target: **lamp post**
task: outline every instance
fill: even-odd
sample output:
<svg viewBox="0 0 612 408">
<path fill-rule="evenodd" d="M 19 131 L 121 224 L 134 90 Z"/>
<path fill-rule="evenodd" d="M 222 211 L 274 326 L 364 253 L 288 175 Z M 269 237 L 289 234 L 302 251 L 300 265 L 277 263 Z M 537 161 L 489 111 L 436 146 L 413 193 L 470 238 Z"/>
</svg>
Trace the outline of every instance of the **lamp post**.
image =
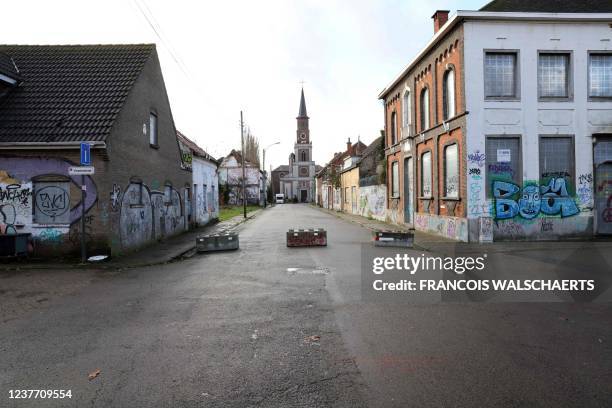
<svg viewBox="0 0 612 408">
<path fill-rule="evenodd" d="M 276 142 L 267 146 L 262 150 L 263 152 L 263 163 L 262 167 L 264 172 L 264 208 L 266 208 L 267 204 L 267 182 L 265 162 L 266 150 L 272 146 L 280 144 L 280 142 Z"/>
</svg>

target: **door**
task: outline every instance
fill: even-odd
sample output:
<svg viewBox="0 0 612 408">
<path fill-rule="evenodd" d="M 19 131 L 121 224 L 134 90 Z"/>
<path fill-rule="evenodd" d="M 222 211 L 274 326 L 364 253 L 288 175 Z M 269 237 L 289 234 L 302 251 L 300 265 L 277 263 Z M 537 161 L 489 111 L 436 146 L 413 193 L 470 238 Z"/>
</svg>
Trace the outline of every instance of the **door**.
<svg viewBox="0 0 612 408">
<path fill-rule="evenodd" d="M 412 157 L 404 159 L 404 222 L 407 224 L 412 224 L 413 222 L 414 194 L 413 177 L 413 161 Z"/>
<path fill-rule="evenodd" d="M 332 209 L 333 207 L 333 190 L 331 186 L 329 186 L 328 189 L 328 209 Z"/>
<path fill-rule="evenodd" d="M 595 206 L 597 226 L 597 233 L 609 235 L 612 234 L 612 136 L 602 137 L 598 136 L 596 144 L 594 148 L 595 180 L 594 202 Z"/>
<path fill-rule="evenodd" d="M 357 212 L 357 203 L 356 192 L 356 188 L 357 187 L 353 186 L 351 188 L 351 206 L 352 214 L 356 214 Z"/>
<path fill-rule="evenodd" d="M 301 190 L 300 193 L 301 194 L 300 199 L 301 202 L 306 202 L 307 200 L 307 190 Z"/>
</svg>

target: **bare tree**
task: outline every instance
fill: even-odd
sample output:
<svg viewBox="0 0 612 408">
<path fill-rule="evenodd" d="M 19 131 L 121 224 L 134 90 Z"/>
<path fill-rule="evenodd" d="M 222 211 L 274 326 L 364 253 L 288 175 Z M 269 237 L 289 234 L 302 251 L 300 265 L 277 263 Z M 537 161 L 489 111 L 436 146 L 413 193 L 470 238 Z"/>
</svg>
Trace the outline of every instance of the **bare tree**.
<svg viewBox="0 0 612 408">
<path fill-rule="evenodd" d="M 245 160 L 258 166 L 258 168 L 260 164 L 259 157 L 259 150 L 260 150 L 258 138 L 252 134 L 249 128 L 247 128 L 245 138 L 245 147 L 244 158 Z"/>
</svg>

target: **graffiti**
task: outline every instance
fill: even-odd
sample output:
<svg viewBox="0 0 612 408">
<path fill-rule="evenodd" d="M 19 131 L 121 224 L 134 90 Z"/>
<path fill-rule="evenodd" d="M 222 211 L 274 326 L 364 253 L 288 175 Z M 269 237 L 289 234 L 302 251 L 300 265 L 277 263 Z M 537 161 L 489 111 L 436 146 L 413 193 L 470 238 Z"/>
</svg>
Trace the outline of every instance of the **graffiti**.
<svg viewBox="0 0 612 408">
<path fill-rule="evenodd" d="M 579 211 L 575 202 L 569 195 L 566 188 L 565 179 L 558 178 L 556 179 L 551 179 L 547 185 L 528 185 L 524 187 L 519 199 L 515 200 L 513 197 L 519 194 L 520 188 L 513 183 L 501 181 L 495 181 L 493 184 L 493 193 L 495 204 L 495 211 L 496 219 L 511 219 L 518 215 L 525 219 L 532 219 L 536 217 L 541 213 L 548 215 L 559 215 L 562 217 L 568 217 L 577 214 Z"/>
<path fill-rule="evenodd" d="M 602 219 L 604 223 L 612 223 L 612 195 L 610 196 L 609 196 L 607 200 L 606 207 L 603 211 L 602 215 Z"/>
<path fill-rule="evenodd" d="M 110 194 L 111 206 L 112 211 L 115 212 L 119 210 L 119 206 L 121 195 L 121 187 L 116 184 L 113 184 L 112 190 Z"/>
<path fill-rule="evenodd" d="M 591 173 L 583 174 L 578 177 L 578 185 L 576 189 L 576 195 L 579 203 L 583 208 L 584 211 L 588 211 L 592 209 L 593 205 L 593 194 L 592 187 L 593 177 Z"/>
<path fill-rule="evenodd" d="M 485 154 L 480 152 L 481 151 L 477 150 L 475 152 L 468 154 L 468 160 L 470 164 L 474 164 L 478 166 L 479 167 L 484 167 L 485 163 Z"/>
<path fill-rule="evenodd" d="M 447 238 L 467 242 L 468 240 L 468 230 L 467 219 L 463 218 L 443 216 L 439 216 L 420 213 L 416 213 L 414 219 L 415 229 L 436 234 Z"/>
<path fill-rule="evenodd" d="M 541 229 L 540 227 L 541 232 L 553 232 L 554 230 L 554 226 L 553 221 L 545 218 L 544 217 L 541 221 Z"/>
<path fill-rule="evenodd" d="M 446 236 L 453 237 L 456 235 L 456 225 L 454 221 L 455 220 L 449 219 L 447 223 L 447 227 Z"/>
<path fill-rule="evenodd" d="M 498 163 L 496 164 L 490 164 L 488 167 L 488 172 L 489 170 L 492 174 L 499 175 L 511 175 L 509 176 L 513 178 L 514 172 L 510 163 Z"/>
<path fill-rule="evenodd" d="M 70 205 L 68 192 L 59 186 L 46 186 L 36 191 L 35 200 L 37 209 L 43 214 L 53 219 L 66 213 L 69 209 Z"/>
<path fill-rule="evenodd" d="M 481 217 L 479 220 L 479 241 L 484 243 L 485 242 L 493 242 L 493 219 L 490 217 Z"/>
<path fill-rule="evenodd" d="M 6 157 L 2 159 L 2 164 L 14 174 L 14 178 L 18 178 L 23 180 L 37 176 L 54 175 L 67 175 L 69 168 L 74 165 L 68 161 L 59 158 L 37 157 L 26 158 L 22 157 Z M 95 184 L 90 176 L 83 177 L 84 183 L 87 193 L 85 201 L 85 212 L 89 211 L 95 204 L 97 200 L 97 189 Z M 80 204 L 74 205 L 70 208 L 70 202 L 68 205 L 69 213 L 66 214 L 66 223 L 74 223 L 80 219 L 82 211 L 82 207 Z M 81 187 L 82 176 L 69 176 L 71 182 L 75 185 Z M 32 224 L 31 216 L 32 212 L 31 203 L 28 203 L 29 207 L 29 218 L 27 218 L 27 224 Z M 31 195 L 31 183 L 29 186 Z M 44 184 L 49 185 L 52 183 L 45 183 Z"/>
<path fill-rule="evenodd" d="M 63 236 L 62 232 L 57 229 L 49 227 L 42 230 L 38 235 L 38 239 L 41 243 L 45 243 L 53 245 L 57 245 L 61 244 L 63 240 Z"/>
<path fill-rule="evenodd" d="M 580 184 L 585 183 L 592 183 L 593 181 L 593 177 L 591 173 L 587 173 L 589 174 L 584 174 L 580 175 L 578 179 Z"/>
<path fill-rule="evenodd" d="M 524 236 L 525 234 L 524 228 L 522 224 L 515 222 L 511 220 L 501 222 L 497 223 L 497 230 L 500 235 L 510 237 L 515 237 Z"/>
<path fill-rule="evenodd" d="M 559 171 L 555 172 L 548 172 L 542 173 L 541 177 L 544 178 L 562 178 L 571 177 L 571 176 L 568 172 L 564 171 Z"/>
<path fill-rule="evenodd" d="M 17 202 L 22 205 L 28 205 L 32 193 L 30 188 L 23 188 L 21 184 L 9 184 L 4 186 L 0 185 L 0 202 Z"/>
<path fill-rule="evenodd" d="M 0 206 L 0 235 L 12 235 L 18 233 L 15 226 L 17 214 L 14 205 L 10 204 L 4 204 Z"/>
<path fill-rule="evenodd" d="M 479 168 L 470 168 L 469 171 L 469 175 L 472 176 L 480 176 L 481 174 L 481 169 Z"/>
<path fill-rule="evenodd" d="M 358 211 L 359 215 L 384 221 L 386 216 L 386 210 L 385 206 L 386 198 L 386 185 L 374 185 L 372 186 L 360 187 L 359 192 L 359 207 Z"/>
</svg>

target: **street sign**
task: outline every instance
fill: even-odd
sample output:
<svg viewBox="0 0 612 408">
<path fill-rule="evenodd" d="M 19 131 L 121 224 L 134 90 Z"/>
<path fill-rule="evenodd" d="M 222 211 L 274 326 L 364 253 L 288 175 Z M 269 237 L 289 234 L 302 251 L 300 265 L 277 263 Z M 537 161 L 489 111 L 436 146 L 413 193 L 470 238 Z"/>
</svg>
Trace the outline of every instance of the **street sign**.
<svg viewBox="0 0 612 408">
<path fill-rule="evenodd" d="M 69 175 L 92 175 L 94 174 L 95 170 L 93 166 L 72 166 L 70 167 L 69 168 Z"/>
<path fill-rule="evenodd" d="M 80 164 L 83 166 L 87 166 L 91 164 L 91 155 L 90 144 L 83 141 L 80 145 Z"/>
</svg>

